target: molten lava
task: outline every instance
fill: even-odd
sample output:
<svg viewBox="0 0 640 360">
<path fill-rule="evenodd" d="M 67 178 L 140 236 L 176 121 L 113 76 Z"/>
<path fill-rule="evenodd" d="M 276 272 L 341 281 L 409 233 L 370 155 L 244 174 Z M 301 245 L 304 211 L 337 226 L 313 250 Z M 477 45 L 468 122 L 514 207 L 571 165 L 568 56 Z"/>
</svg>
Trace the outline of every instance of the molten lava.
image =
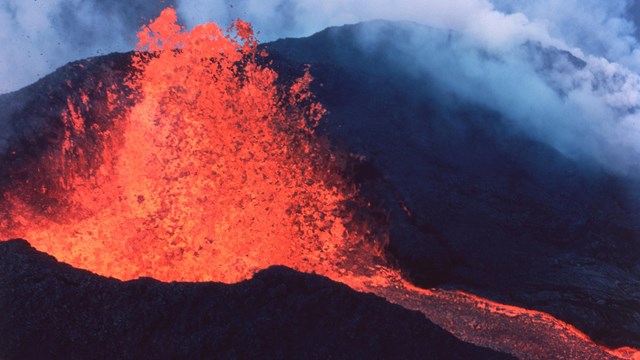
<svg viewBox="0 0 640 360">
<path fill-rule="evenodd" d="M 66 109 L 61 115 L 64 130 L 58 143 L 44 158 L 46 162 L 36 170 L 46 180 L 23 183 L 3 195 L 4 219 L 0 212 L 0 240 L 19 236 L 63 262 L 122 280 L 146 276 L 166 281 L 220 281 L 230 283 L 249 278 L 256 271 L 278 263 L 301 271 L 319 273 L 361 291 L 373 292 L 410 309 L 415 309 L 463 339 L 525 357 L 548 351 L 554 357 L 563 346 L 568 354 L 611 354 L 590 342 L 584 335 L 548 315 L 502 305 L 451 291 L 418 289 L 404 281 L 398 272 L 384 263 L 378 249 L 385 240 L 384 229 L 366 229 L 378 226 L 347 204 L 359 204 L 356 188 L 345 175 L 347 158 L 338 154 L 313 130 L 326 112 L 308 90 L 313 77 L 308 72 L 287 86 L 268 65 L 249 24 L 239 20 L 226 32 L 211 22 L 188 31 L 178 25 L 175 11 L 170 8 L 139 32 L 139 51 L 133 55 L 134 72 L 127 84 L 133 106 L 103 124 L 91 123 L 81 115 L 95 100 L 84 95 L 68 100 Z M 530 339 L 526 332 L 535 330 L 548 339 L 560 339 L 556 348 Z M 106 109 L 115 109 L 116 92 L 123 89 L 113 89 L 104 100 Z M 523 334 L 506 339 L 503 334 L 520 326 Z M 536 324 L 518 320 L 519 316 L 536 318 Z M 470 328 L 469 319 L 480 322 Z M 493 312 L 498 320 L 485 315 Z"/>
<path fill-rule="evenodd" d="M 86 153 L 94 151 L 80 145 L 87 142 L 84 121 L 76 107 L 87 106 L 85 96 L 79 106 L 69 101 L 67 110 L 62 116 L 66 128 L 60 147 L 47 166 L 50 173 L 59 175 L 45 189 L 58 205 L 54 216 L 38 207 L 28 206 L 21 192 L 9 195 L 15 216 L 11 229 L 3 229 L 3 236 L 25 237 L 40 249 L 54 255 L 62 261 L 105 275 L 126 279 L 148 276 L 163 280 L 235 282 L 250 277 L 255 271 L 273 264 L 282 264 L 304 271 L 328 274 L 350 242 L 360 242 L 359 235 L 348 233 L 349 216 L 342 203 L 355 197 L 355 189 L 341 177 L 341 162 L 328 151 L 328 145 L 314 135 L 314 128 L 326 110 L 313 100 L 309 88 L 312 77 L 307 73 L 289 86 L 277 85 L 277 73 L 260 63 L 265 54 L 259 50 L 250 25 L 239 20 L 226 33 L 213 23 L 198 26 L 189 32 L 177 25 L 175 10 L 167 9 L 138 34 L 140 51 L 134 55 L 134 73 L 128 85 L 140 99 L 122 119 L 117 119 L 110 130 L 100 133 L 113 145 L 100 148 L 99 161 L 88 161 Z"/>
</svg>

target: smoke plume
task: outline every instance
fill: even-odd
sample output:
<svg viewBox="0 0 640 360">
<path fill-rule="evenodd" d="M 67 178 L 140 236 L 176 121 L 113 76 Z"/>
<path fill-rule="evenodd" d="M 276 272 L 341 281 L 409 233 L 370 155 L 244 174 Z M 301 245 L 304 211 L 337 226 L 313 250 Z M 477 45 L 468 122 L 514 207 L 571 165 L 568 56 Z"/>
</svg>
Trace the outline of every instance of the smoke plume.
<svg viewBox="0 0 640 360">
<path fill-rule="evenodd" d="M 189 26 L 212 20 L 226 26 L 237 17 L 252 22 L 262 42 L 279 38 L 307 36 L 326 27 L 376 19 L 409 21 L 440 30 L 435 32 L 420 26 L 404 25 L 412 34 L 406 43 L 397 43 L 388 53 L 399 53 L 398 59 L 411 58 L 412 71 L 433 76 L 444 89 L 466 100 L 483 105 L 500 112 L 533 137 L 545 141 L 569 157 L 589 159 L 619 173 L 638 174 L 640 159 L 640 52 L 638 46 L 639 5 L 631 0 L 569 0 L 560 2 L 549 0 L 466 0 L 436 1 L 400 0 L 392 2 L 380 0 L 359 1 L 295 0 L 174 0 L 151 2 L 139 0 L 100 2 L 96 0 L 63 0 L 33 1 L 4 0 L 0 8 L 0 39 L 4 45 L 0 58 L 0 93 L 15 90 L 30 83 L 68 61 L 98 54 L 133 49 L 135 29 L 169 5 L 175 6 L 179 15 Z M 372 24 L 361 38 L 363 48 L 374 46 L 384 30 Z"/>
</svg>

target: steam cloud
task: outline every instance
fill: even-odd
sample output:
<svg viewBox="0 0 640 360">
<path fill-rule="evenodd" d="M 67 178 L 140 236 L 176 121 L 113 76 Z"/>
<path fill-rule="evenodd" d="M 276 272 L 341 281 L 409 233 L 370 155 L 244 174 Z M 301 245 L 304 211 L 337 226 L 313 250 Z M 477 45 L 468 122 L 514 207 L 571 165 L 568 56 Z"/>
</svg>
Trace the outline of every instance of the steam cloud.
<svg viewBox="0 0 640 360">
<path fill-rule="evenodd" d="M 0 82 L 0 93 L 14 91 L 35 81 L 70 61 L 117 51 L 129 51 L 136 45 L 135 34 L 141 25 L 157 15 L 166 6 L 174 4 L 170 1 L 120 0 L 107 1 L 89 0 L 0 0 Z"/>
<path fill-rule="evenodd" d="M 568 0 L 560 2 L 552 0 L 466 0 L 436 1 L 396 0 L 392 5 L 386 0 L 355 1 L 297 0 L 240 0 L 233 2 L 221 0 L 180 0 L 160 2 L 137 0 L 103 2 L 96 0 L 56 0 L 27 2 L 19 0 L 3 0 L 0 10 L 0 39 L 4 45 L 0 58 L 0 93 L 17 89 L 71 60 L 133 47 L 135 30 L 165 7 L 173 4 L 189 26 L 212 20 L 227 26 L 233 18 L 242 18 L 253 23 L 262 42 L 284 37 L 306 36 L 329 26 L 375 19 L 407 20 L 456 33 L 453 43 L 442 47 L 447 32 L 428 31 L 418 26 L 406 25 L 413 32 L 410 41 L 388 50 L 410 53 L 413 70 L 433 76 L 445 89 L 465 99 L 485 105 L 506 115 L 532 136 L 543 140 L 569 156 L 592 159 L 614 171 L 640 175 L 640 55 L 637 24 L 640 19 L 640 6 L 631 0 Z M 373 46 L 383 30 L 371 25 L 361 39 L 362 47 Z"/>
<path fill-rule="evenodd" d="M 226 8 L 223 1 L 204 1 L 195 7 L 193 1 L 178 0 L 178 8 L 189 24 L 196 24 L 211 16 L 221 23 L 229 22 L 231 18 L 241 17 L 253 23 L 262 33 L 262 39 L 306 36 L 325 27 L 374 19 L 407 20 L 439 29 L 452 30 L 456 35 L 452 41 L 447 31 L 436 32 L 417 26 L 406 25 L 411 34 L 405 43 L 397 43 L 388 52 L 406 54 L 397 58 L 411 59 L 411 64 L 399 64 L 436 79 L 443 90 L 451 92 L 467 100 L 485 105 L 505 115 L 533 137 L 544 141 L 570 157 L 595 161 L 614 171 L 637 177 L 640 172 L 640 67 L 636 21 L 640 19 L 640 6 L 631 1 L 568 0 L 560 2 L 552 0 L 470 0 L 430 1 L 400 0 L 392 2 L 381 0 L 359 1 L 291 0 L 246 0 Z M 384 33 L 383 29 L 369 26 L 361 38 L 363 48 L 374 46 Z"/>
</svg>

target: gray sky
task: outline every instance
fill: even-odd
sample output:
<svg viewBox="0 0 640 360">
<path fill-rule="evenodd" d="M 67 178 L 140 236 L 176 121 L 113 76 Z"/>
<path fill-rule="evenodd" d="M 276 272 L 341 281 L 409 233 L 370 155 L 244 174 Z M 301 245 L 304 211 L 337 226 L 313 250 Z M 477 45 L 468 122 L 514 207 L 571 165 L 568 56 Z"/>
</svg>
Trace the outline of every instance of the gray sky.
<svg viewBox="0 0 640 360">
<path fill-rule="evenodd" d="M 155 16 L 166 6 L 175 6 L 183 20 L 190 26 L 212 19 L 227 25 L 230 19 L 240 17 L 253 23 L 262 40 L 309 35 L 328 26 L 381 18 L 393 20 L 410 20 L 433 26 L 460 30 L 494 45 L 529 38 L 559 43 L 626 65 L 636 70 L 640 70 L 640 52 L 635 51 L 637 30 L 632 20 L 639 17 L 640 7 L 631 0 L 452 0 L 445 1 L 431 0 L 213 0 L 0 0 L 0 80 L 0 93 L 12 91 L 29 84 L 67 62 L 96 55 L 133 49 L 135 42 L 135 34 L 139 26 Z"/>
<path fill-rule="evenodd" d="M 183 22 L 189 27 L 212 19 L 225 27 L 236 17 L 252 22 L 262 41 L 310 35 L 329 26 L 375 19 L 408 20 L 438 28 L 455 30 L 463 40 L 455 47 L 434 49 L 432 45 L 437 40 L 418 32 L 404 44 L 396 44 L 394 51 L 406 51 L 420 71 L 435 74 L 443 87 L 463 98 L 483 104 L 507 115 L 522 128 L 567 154 L 592 158 L 617 171 L 640 174 L 640 50 L 636 22 L 640 17 L 640 5 L 630 0 L 285 0 L 108 0 L 0 0 L 0 93 L 18 90 L 70 61 L 116 51 L 127 51 L 134 48 L 136 30 L 167 6 L 174 6 Z M 533 62 L 517 55 L 525 42 L 567 50 L 586 61 L 586 67 L 578 70 L 558 62 L 542 74 Z M 477 56 L 480 50 L 502 57 L 502 62 L 492 62 Z M 376 40 L 376 31 L 361 35 L 363 42 Z"/>
<path fill-rule="evenodd" d="M 0 87 L 0 93 L 16 90 L 33 82 L 68 62 L 92 56 L 118 51 L 131 50 L 135 45 L 135 32 L 148 19 L 155 16 L 173 1 L 119 0 L 0 0 Z"/>
</svg>

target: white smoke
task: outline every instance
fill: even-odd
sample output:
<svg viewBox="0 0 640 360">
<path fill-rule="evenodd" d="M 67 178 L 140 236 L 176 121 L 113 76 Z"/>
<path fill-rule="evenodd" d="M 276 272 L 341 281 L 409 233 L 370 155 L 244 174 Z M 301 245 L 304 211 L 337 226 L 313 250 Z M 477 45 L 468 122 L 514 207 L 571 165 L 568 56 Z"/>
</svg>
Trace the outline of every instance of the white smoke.
<svg viewBox="0 0 640 360">
<path fill-rule="evenodd" d="M 547 142 L 568 156 L 593 160 L 614 171 L 632 175 L 640 173 L 640 79 L 640 53 L 633 19 L 639 16 L 630 13 L 634 4 L 625 0 L 602 1 L 598 0 L 461 0 L 439 1 L 398 0 L 392 2 L 382 0 L 356 1 L 332 0 L 247 0 L 234 3 L 233 7 L 223 1 L 178 1 L 179 12 L 195 14 L 186 20 L 191 25 L 212 17 L 221 23 L 229 23 L 231 19 L 239 17 L 252 22 L 261 32 L 262 40 L 306 36 L 326 27 L 376 19 L 403 20 L 454 31 L 461 38 L 452 45 L 437 46 L 439 39 L 429 32 L 417 29 L 407 42 L 388 49 L 389 53 L 405 53 L 400 58 L 411 59 L 411 64 L 403 64 L 435 77 L 442 88 L 470 101 L 483 104 L 504 114 L 533 137 Z M 365 46 L 373 46 L 381 35 L 371 25 L 361 38 Z M 556 53 L 547 60 L 538 57 Z M 198 3 L 198 10 L 189 12 Z M 501 60 L 491 62 L 491 56 Z"/>
<path fill-rule="evenodd" d="M 509 13 L 519 12 L 525 15 L 534 22 L 545 23 L 550 35 L 557 38 L 561 38 L 570 45 L 580 49 L 586 54 L 604 57 L 612 61 L 618 62 L 635 70 L 640 70 L 640 51 L 638 50 L 637 27 L 633 20 L 640 17 L 640 14 L 635 14 L 640 8 L 635 8 L 633 1 L 621 0 L 565 0 L 561 1 L 549 0 L 524 1 L 502 0 L 493 0 L 498 8 Z"/>
<path fill-rule="evenodd" d="M 414 40 L 419 46 L 397 45 L 398 50 L 419 56 L 413 64 L 436 77 L 443 87 L 469 100 L 484 104 L 506 115 L 532 136 L 546 141 L 569 156 L 592 158 L 616 171 L 639 174 L 640 152 L 640 55 L 635 20 L 640 16 L 632 12 L 640 8 L 631 0 L 451 0 L 447 1 L 425 0 L 172 0 L 153 2 L 141 0 L 117 0 L 106 2 L 95 0 L 52 0 L 42 1 L 0 0 L 0 93 L 15 90 L 34 81 L 69 61 L 108 52 L 130 50 L 134 46 L 136 29 L 169 5 L 175 5 L 181 18 L 190 26 L 213 20 L 224 26 L 229 25 L 232 19 L 241 18 L 254 24 L 263 42 L 279 38 L 306 36 L 330 26 L 376 19 L 407 20 L 441 29 L 453 30 L 462 39 L 454 47 L 434 49 L 433 40 L 416 33 Z M 537 58 L 536 52 L 522 50 L 528 48 L 567 50 L 585 63 L 577 67 L 567 56 L 557 56 L 550 60 Z M 494 62 L 477 55 L 479 49 L 503 60 Z M 376 41 L 376 31 L 362 35 L 362 42 Z"/>
</svg>

